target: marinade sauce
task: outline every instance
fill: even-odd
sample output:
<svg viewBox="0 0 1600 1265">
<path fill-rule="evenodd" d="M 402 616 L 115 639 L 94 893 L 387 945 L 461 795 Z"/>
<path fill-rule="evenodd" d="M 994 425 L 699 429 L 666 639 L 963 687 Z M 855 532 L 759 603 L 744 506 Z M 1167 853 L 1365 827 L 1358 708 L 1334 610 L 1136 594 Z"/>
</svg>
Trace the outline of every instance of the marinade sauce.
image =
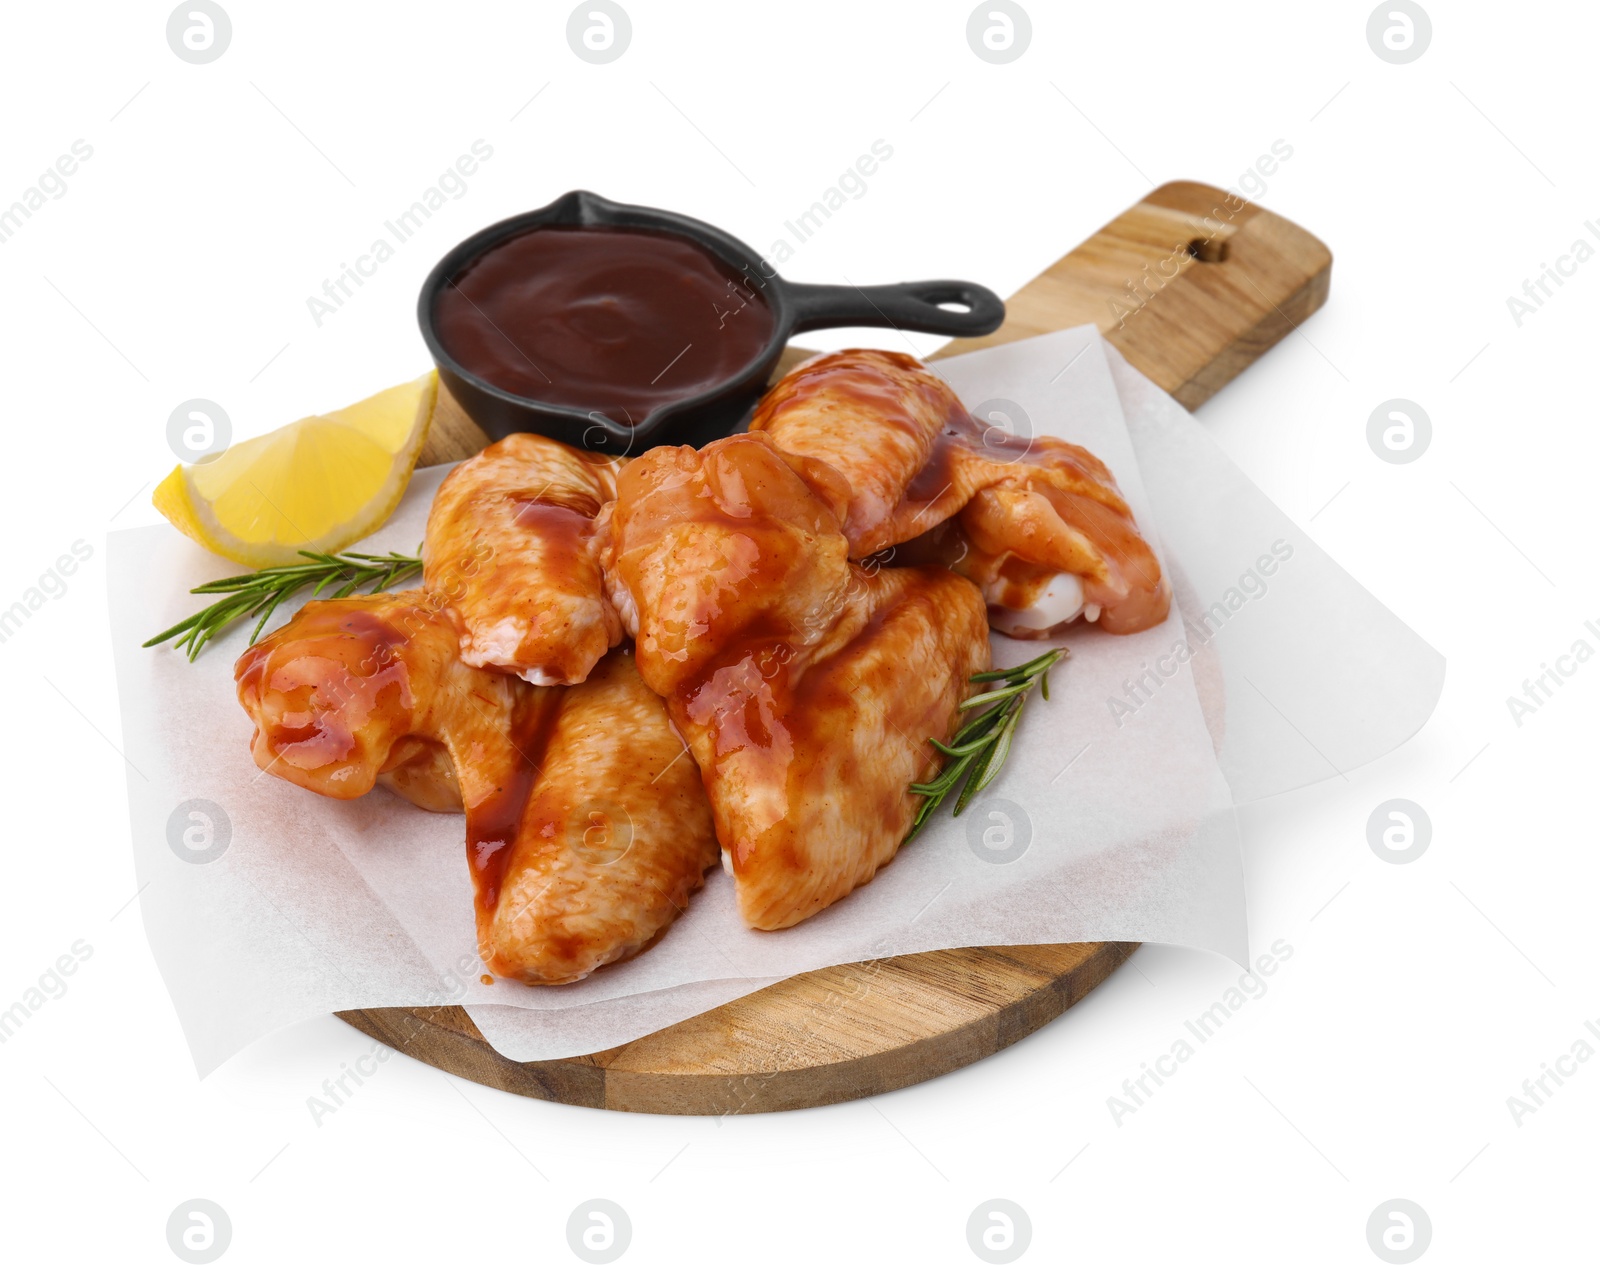
<svg viewBox="0 0 1600 1265">
<path fill-rule="evenodd" d="M 477 258 L 438 295 L 434 311 L 436 332 L 446 351 L 465 368 L 502 390 L 544 403 L 601 413 L 623 424 L 639 425 L 654 408 L 699 394 L 739 373 L 763 351 L 775 331 L 772 311 L 739 272 L 691 240 L 668 233 L 619 227 L 544 226 L 502 242 Z"/>
</svg>

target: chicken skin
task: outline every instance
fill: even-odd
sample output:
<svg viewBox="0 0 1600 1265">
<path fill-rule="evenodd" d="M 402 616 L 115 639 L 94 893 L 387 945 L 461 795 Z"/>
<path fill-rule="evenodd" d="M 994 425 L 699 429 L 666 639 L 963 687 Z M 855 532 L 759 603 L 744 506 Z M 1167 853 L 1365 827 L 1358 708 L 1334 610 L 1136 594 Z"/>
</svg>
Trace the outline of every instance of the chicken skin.
<svg viewBox="0 0 1600 1265">
<path fill-rule="evenodd" d="M 684 682 L 698 675 L 730 645 L 764 639 L 790 653 L 821 640 L 843 608 L 852 578 L 837 508 L 818 499 L 803 475 L 809 463 L 783 452 L 765 436 L 750 433 L 719 440 L 698 451 L 689 447 L 652 449 L 624 469 L 609 524 L 605 572 L 635 628 L 639 673 L 660 696 L 670 699 Z"/>
<path fill-rule="evenodd" d="M 648 945 L 683 909 L 719 856 L 709 805 L 695 764 L 668 720 L 661 700 L 639 679 L 631 653 L 619 648 L 600 661 L 583 685 L 555 691 L 556 711 L 547 721 L 540 771 L 508 852 L 477 854 L 479 939 L 485 961 L 495 974 L 535 984 L 579 979 L 607 963 L 628 957 Z"/>
<path fill-rule="evenodd" d="M 782 452 L 763 434 L 720 439 L 701 450 L 657 448 L 636 459 L 622 475 L 612 521 L 610 570 L 628 590 L 637 612 L 639 675 L 664 698 L 700 769 L 744 921 L 766 931 L 795 925 L 848 894 L 891 860 L 910 827 L 918 803 L 907 788 L 932 773 L 939 760 L 928 738 L 949 738 L 971 674 L 988 668 L 989 648 L 982 597 L 970 582 L 942 568 L 868 570 L 849 563 L 840 512 L 811 491 L 809 462 Z"/>
<path fill-rule="evenodd" d="M 853 559 L 916 541 L 892 554 L 895 563 L 938 563 L 955 566 L 983 589 L 996 629 L 1014 636 L 1044 636 L 1080 615 L 1117 634 L 1140 631 L 1164 620 L 1170 601 L 1169 587 L 1106 466 L 1086 450 L 1051 436 L 1024 438 L 974 420 L 947 384 L 909 355 L 856 349 L 813 358 L 777 382 L 760 403 L 750 429 L 767 434 L 786 452 L 811 458 L 841 477 L 850 491 L 844 527 Z M 836 479 L 818 483 L 835 496 Z"/>
<path fill-rule="evenodd" d="M 234 666 L 239 701 L 255 723 L 251 752 L 258 767 L 308 790 L 337 799 L 359 798 L 382 779 L 404 796 L 443 812 L 474 808 L 509 780 L 520 762 L 513 736 L 539 707 L 539 692 L 513 677 L 470 667 L 459 659 L 459 632 L 449 610 L 421 591 L 310 602 L 289 623 L 245 651 Z"/>
<path fill-rule="evenodd" d="M 425 591 L 311 602 L 288 624 L 244 653 L 234 670 L 240 701 L 256 724 L 251 750 L 258 766 L 309 790 L 343 800 L 358 797 L 380 782 L 427 809 L 465 809 L 468 859 L 475 885 L 480 955 L 494 973 L 531 984 L 569 983 L 647 946 L 680 912 L 718 854 L 705 793 L 660 700 L 642 684 L 625 649 L 606 655 L 583 686 L 548 689 L 461 662 L 455 615 Z"/>
<path fill-rule="evenodd" d="M 766 433 L 784 452 L 816 459 L 838 475 L 848 493 L 848 509 L 842 526 L 853 558 L 865 557 L 936 525 L 939 517 L 908 526 L 900 510 L 909 486 L 931 457 L 937 440 L 953 417 L 966 418 L 966 410 L 949 386 L 911 356 L 874 350 L 851 350 L 813 357 L 776 382 L 761 399 L 749 425 L 750 432 Z"/>
<path fill-rule="evenodd" d="M 606 598 L 593 546 L 595 516 L 613 496 L 621 459 L 597 456 L 533 434 L 517 434 L 494 444 L 453 470 L 438 489 L 428 520 L 424 548 L 424 585 L 454 607 L 462 624 L 461 657 L 468 666 L 500 668 L 537 685 L 577 684 L 622 636 L 622 623 Z"/>
<path fill-rule="evenodd" d="M 1095 460 L 1080 448 L 1046 470 L 1052 472 L 983 488 L 965 507 L 957 520 L 971 547 L 956 569 L 977 583 L 993 609 L 995 627 L 1012 636 L 1045 637 L 1080 614 L 1112 634 L 1136 633 L 1164 621 L 1170 606 L 1170 588 L 1153 553 L 1107 475 L 1083 479 L 1077 474 L 1081 458 Z"/>
<path fill-rule="evenodd" d="M 988 670 L 990 659 L 984 606 L 972 583 L 942 568 L 889 568 L 873 573 L 856 569 L 857 583 L 837 624 L 811 653 L 781 665 L 758 649 L 729 654 L 718 669 L 676 699 L 672 710 L 701 767 L 723 845 L 733 872 L 741 915 L 750 926 L 770 931 L 794 925 L 846 896 L 894 858 L 921 804 L 907 787 L 933 777 L 941 763 L 928 738 L 950 739 L 971 674 Z"/>
</svg>

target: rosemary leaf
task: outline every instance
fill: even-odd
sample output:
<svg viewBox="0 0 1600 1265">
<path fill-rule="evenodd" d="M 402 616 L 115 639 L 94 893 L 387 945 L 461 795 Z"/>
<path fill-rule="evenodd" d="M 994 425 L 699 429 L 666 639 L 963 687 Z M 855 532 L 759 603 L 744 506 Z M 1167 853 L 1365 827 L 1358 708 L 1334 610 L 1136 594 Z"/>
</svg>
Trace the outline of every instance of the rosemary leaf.
<svg viewBox="0 0 1600 1265">
<path fill-rule="evenodd" d="M 982 778 L 978 782 L 974 793 L 980 793 L 997 777 L 1009 754 L 1017 724 L 1021 714 L 1020 704 L 1012 713 L 1010 718 L 1002 729 L 994 746 L 992 757 Z"/>
<path fill-rule="evenodd" d="M 1004 700 L 1030 690 L 1034 682 L 1031 676 L 1005 688 L 972 696 L 959 705 L 962 710 Z"/>
<path fill-rule="evenodd" d="M 421 572 L 421 557 L 391 552 L 386 555 L 356 553 L 334 554 L 300 551 L 306 562 L 289 564 L 207 582 L 191 590 L 196 595 L 223 595 L 216 601 L 142 644 L 148 648 L 170 640 L 193 661 L 207 643 L 239 620 L 258 616 L 247 643 L 254 645 L 280 604 L 308 585 L 314 585 L 311 596 L 318 597 L 330 586 L 338 585 L 333 596 L 344 597 L 369 586 L 375 592 L 382 592 Z"/>
<path fill-rule="evenodd" d="M 1034 676 L 1045 672 L 1065 655 L 1065 651 L 1058 649 L 1049 651 L 1025 663 L 1012 668 L 997 669 L 972 675 L 969 679 L 974 683 L 980 683 L 1003 680 L 1011 680 L 1021 676 Z"/>
<path fill-rule="evenodd" d="M 963 727 L 957 734 L 951 745 L 961 746 L 991 730 L 999 717 L 999 709 L 992 709 L 983 713 Z"/>
<path fill-rule="evenodd" d="M 960 816 L 976 792 L 980 783 L 984 782 L 989 769 L 993 763 L 996 747 L 991 743 L 983 752 L 974 758 L 970 772 L 952 810 L 952 816 Z"/>
<path fill-rule="evenodd" d="M 975 684 L 1001 683 L 1001 687 L 974 695 L 959 706 L 963 712 L 979 706 L 985 709 L 961 727 L 948 743 L 929 738 L 930 743 L 948 760 L 944 768 L 931 781 L 911 784 L 910 791 L 923 798 L 904 842 L 913 840 L 958 783 L 965 779 L 951 813 L 957 817 L 974 797 L 995 781 L 1008 757 L 1023 708 L 1034 685 L 1038 683 L 1042 696 L 1048 699 L 1048 670 L 1067 655 L 1067 650 L 1059 647 L 1016 667 L 975 674 L 969 678 Z"/>
</svg>

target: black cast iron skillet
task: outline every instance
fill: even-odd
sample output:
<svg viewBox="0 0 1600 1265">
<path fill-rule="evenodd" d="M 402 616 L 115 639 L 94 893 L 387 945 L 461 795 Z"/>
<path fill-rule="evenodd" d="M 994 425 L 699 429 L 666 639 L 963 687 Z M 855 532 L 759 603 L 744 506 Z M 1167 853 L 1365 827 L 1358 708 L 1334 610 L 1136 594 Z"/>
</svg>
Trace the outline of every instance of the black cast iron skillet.
<svg viewBox="0 0 1600 1265">
<path fill-rule="evenodd" d="M 587 191 L 573 191 L 540 209 L 501 221 L 467 238 L 443 257 L 428 276 L 419 295 L 418 317 L 422 335 L 450 392 L 473 420 L 495 440 L 523 430 L 540 433 L 575 446 L 608 453 L 636 453 L 658 444 L 700 444 L 733 431 L 749 415 L 791 335 L 813 329 L 849 326 L 907 329 L 925 333 L 970 337 L 992 333 L 1004 321 L 1004 304 L 991 290 L 971 282 L 936 280 L 867 287 L 801 284 L 785 280 L 750 247 L 714 226 L 683 215 L 652 208 L 615 203 Z M 445 350 L 434 327 L 435 297 L 483 253 L 507 239 L 545 225 L 626 226 L 676 234 L 696 242 L 742 274 L 767 303 L 774 320 L 773 334 L 764 349 L 742 370 L 705 392 L 657 407 L 632 427 L 595 412 L 548 404 L 502 390 L 464 367 Z"/>
</svg>

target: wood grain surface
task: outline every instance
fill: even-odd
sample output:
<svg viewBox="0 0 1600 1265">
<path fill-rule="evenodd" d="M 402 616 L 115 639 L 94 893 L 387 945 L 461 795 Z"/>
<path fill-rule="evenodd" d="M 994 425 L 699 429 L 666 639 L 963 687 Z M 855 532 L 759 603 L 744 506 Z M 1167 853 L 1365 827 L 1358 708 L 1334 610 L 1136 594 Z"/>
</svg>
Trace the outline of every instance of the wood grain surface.
<svg viewBox="0 0 1600 1265">
<path fill-rule="evenodd" d="M 461 1007 L 372 1009 L 340 1013 L 346 1022 L 394 1048 L 459 1076 L 526 1096 L 606 1109 L 679 1114 L 728 1114 L 789 1109 L 845 1101 L 911 1085 L 982 1059 L 1036 1030 L 1080 1000 L 1134 951 L 1134 943 L 1099 943 L 945 950 L 838 966 L 797 976 L 622 1046 L 582 1057 L 519 1064 L 493 1051 Z M 1318 239 L 1281 217 L 1208 185 L 1176 181 L 1152 192 L 1011 296 L 1005 325 L 992 336 L 949 344 L 940 356 L 1092 323 L 1144 374 L 1190 409 L 1205 401 L 1323 304 L 1328 292 L 1332 255 Z M 442 390 L 422 464 L 459 460 L 484 447 L 486 437 Z M 808 353 L 791 347 L 776 370 L 781 374 Z"/>
</svg>

